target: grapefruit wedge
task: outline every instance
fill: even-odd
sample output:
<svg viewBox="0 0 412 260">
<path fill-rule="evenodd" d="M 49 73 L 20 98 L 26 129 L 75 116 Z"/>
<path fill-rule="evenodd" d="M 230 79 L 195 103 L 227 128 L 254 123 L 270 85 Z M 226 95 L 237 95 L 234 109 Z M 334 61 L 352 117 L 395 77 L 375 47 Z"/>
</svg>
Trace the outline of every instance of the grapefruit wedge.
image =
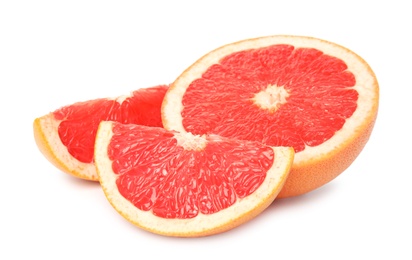
<svg viewBox="0 0 412 260">
<path fill-rule="evenodd" d="M 214 135 L 195 135 L 170 131 L 160 128 L 106 121 L 100 123 L 96 138 L 95 149 L 95 163 L 101 186 L 109 202 L 124 218 L 142 229 L 165 236 L 196 237 L 216 234 L 232 229 L 256 216 L 271 204 L 281 189 L 287 177 L 293 162 L 294 150 L 288 147 L 271 147 L 258 142 L 230 139 Z"/>
<path fill-rule="evenodd" d="M 112 120 L 124 123 L 132 123 L 150 126 L 162 126 L 160 111 L 162 101 L 168 86 L 164 85 L 159 86 L 139 89 L 126 96 L 122 96 L 115 98 L 103 98 L 80 102 L 65 106 L 34 120 L 33 127 L 34 135 L 37 146 L 45 157 L 55 166 L 62 171 L 82 179 L 97 181 L 97 175 L 93 161 L 95 137 L 99 123 L 103 120 Z"/>
<path fill-rule="evenodd" d="M 292 146 L 296 154 L 291 172 L 279 198 L 295 196 L 309 192 L 331 181 L 349 167 L 363 149 L 371 134 L 378 113 L 379 91 L 378 82 L 370 66 L 359 56 L 350 50 L 337 44 L 316 38 L 297 36 L 269 36 L 232 43 L 214 50 L 202 57 L 181 74 L 171 86 L 165 96 L 162 107 L 162 120 L 165 128 L 183 133 L 189 132 L 195 135 L 215 134 L 231 138 L 258 141 L 271 146 Z"/>
</svg>

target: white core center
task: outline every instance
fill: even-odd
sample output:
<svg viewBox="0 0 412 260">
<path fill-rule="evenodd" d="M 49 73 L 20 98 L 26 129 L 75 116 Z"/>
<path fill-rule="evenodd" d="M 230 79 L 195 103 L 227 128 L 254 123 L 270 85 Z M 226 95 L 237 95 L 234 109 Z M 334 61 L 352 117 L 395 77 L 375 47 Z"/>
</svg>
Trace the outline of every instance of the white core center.
<svg viewBox="0 0 412 260">
<path fill-rule="evenodd" d="M 200 136 L 201 135 L 194 135 L 188 132 L 184 133 L 177 133 L 173 136 L 177 139 L 177 144 L 181 146 L 186 150 L 193 150 L 198 151 L 202 150 L 206 147 L 207 141 L 205 136 L 204 135 Z"/>
<path fill-rule="evenodd" d="M 116 97 L 109 97 L 106 99 L 111 100 L 115 100 L 120 104 L 121 104 L 127 99 L 133 96 L 133 95 L 132 91 L 130 94 L 118 96 Z"/>
<path fill-rule="evenodd" d="M 273 85 L 267 85 L 269 86 L 265 89 L 257 93 L 252 100 L 253 100 L 255 104 L 259 106 L 260 108 L 269 110 L 271 112 L 275 112 L 281 105 L 286 103 L 287 102 L 287 98 L 290 94 L 285 90 L 283 86 L 277 87 L 279 86 Z"/>
</svg>

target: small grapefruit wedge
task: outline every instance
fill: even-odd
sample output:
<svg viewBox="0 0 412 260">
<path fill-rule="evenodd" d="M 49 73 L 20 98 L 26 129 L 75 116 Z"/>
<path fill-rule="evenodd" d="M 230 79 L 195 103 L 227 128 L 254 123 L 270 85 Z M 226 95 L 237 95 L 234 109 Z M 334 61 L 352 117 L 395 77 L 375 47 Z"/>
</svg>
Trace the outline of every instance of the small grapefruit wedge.
<svg viewBox="0 0 412 260">
<path fill-rule="evenodd" d="M 126 96 L 122 96 L 115 98 L 103 98 L 80 102 L 65 106 L 34 120 L 33 127 L 34 135 L 37 146 L 45 157 L 55 166 L 59 169 L 64 172 L 83 179 L 97 181 L 97 175 L 93 161 L 95 137 L 99 123 L 103 120 L 109 120 L 118 121 L 124 123 L 132 123 L 150 126 L 162 126 L 160 110 L 163 99 L 168 86 L 164 85 L 159 86 L 139 89 Z"/>
<path fill-rule="evenodd" d="M 214 135 L 195 135 L 170 131 L 160 128 L 106 121 L 100 123 L 96 138 L 95 149 L 95 163 L 102 189 L 111 205 L 126 219 L 137 226 L 150 232 L 167 236 L 192 237 L 206 236 L 227 231 L 253 218 L 271 204 L 283 186 L 292 165 L 294 154 L 293 148 L 285 147 L 272 147 L 251 141 L 234 140 Z"/>
<path fill-rule="evenodd" d="M 182 132 L 190 132 L 195 135 L 216 134 L 231 138 L 258 141 L 271 146 L 289 146 L 294 147 L 296 154 L 292 170 L 279 198 L 295 196 L 309 192 L 331 181 L 349 167 L 363 149 L 371 134 L 378 113 L 379 89 L 376 77 L 368 64 L 360 57 L 349 49 L 334 43 L 315 38 L 299 36 L 267 36 L 229 44 L 212 51 L 199 59 L 179 76 L 166 93 L 162 107 L 162 116 L 163 124 L 166 129 Z"/>
</svg>

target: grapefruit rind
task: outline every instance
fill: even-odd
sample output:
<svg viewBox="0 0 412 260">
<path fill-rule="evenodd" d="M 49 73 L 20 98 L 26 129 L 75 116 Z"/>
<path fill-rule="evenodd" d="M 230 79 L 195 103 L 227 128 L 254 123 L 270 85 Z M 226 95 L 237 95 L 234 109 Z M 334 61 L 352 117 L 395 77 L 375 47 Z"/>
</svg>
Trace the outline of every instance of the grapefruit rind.
<svg viewBox="0 0 412 260">
<path fill-rule="evenodd" d="M 155 216 L 151 211 L 142 211 L 137 208 L 120 194 L 116 184 L 116 175 L 112 170 L 112 162 L 107 155 L 107 151 L 112 135 L 112 122 L 101 122 L 97 133 L 95 147 L 95 163 L 101 186 L 108 200 L 115 209 L 126 219 L 135 225 L 150 232 L 167 236 L 188 237 L 197 237 L 210 235 L 220 233 L 231 229 L 255 217 L 270 205 L 277 196 L 286 180 L 293 162 L 294 152 L 293 148 L 285 147 L 272 147 L 275 153 L 275 159 L 273 165 L 268 171 L 265 179 L 261 186 L 253 193 L 247 197 L 238 200 L 235 204 L 230 207 L 210 215 L 201 214 L 191 219 L 167 219 Z"/>
<path fill-rule="evenodd" d="M 277 44 L 289 44 L 299 48 L 315 48 L 326 54 L 339 58 L 347 64 L 348 68 L 356 77 L 356 84 L 353 88 L 359 93 L 357 108 L 353 115 L 347 119 L 342 129 L 336 132 L 334 136 L 322 144 L 314 147 L 306 146 L 304 151 L 296 153 L 292 169 L 284 188 L 278 197 L 280 198 L 301 195 L 317 188 L 329 182 L 349 167 L 362 150 L 370 136 L 377 116 L 379 97 L 379 86 L 375 75 L 369 65 L 359 56 L 350 50 L 334 43 L 311 37 L 279 35 L 244 40 L 223 46 L 203 56 L 181 74 L 170 87 L 165 96 L 162 106 L 162 119 L 164 127 L 168 130 L 173 130 L 181 132 L 185 132 L 182 115 L 183 108 L 182 101 L 186 90 L 193 81 L 201 77 L 212 64 L 218 64 L 221 59 L 235 52 L 265 47 Z"/>
<path fill-rule="evenodd" d="M 33 123 L 33 129 L 35 141 L 39 149 L 48 161 L 60 170 L 66 173 L 79 178 L 92 181 L 98 181 L 98 178 L 95 167 L 93 162 L 82 162 L 70 153 L 67 147 L 61 140 L 58 132 L 60 124 L 67 119 L 65 114 L 61 119 L 60 117 L 55 115 L 56 111 L 60 113 L 62 109 L 66 110 L 66 108 L 81 107 L 85 114 L 89 112 L 89 116 L 93 114 L 88 111 L 88 106 L 91 102 L 107 100 L 108 101 L 115 101 L 119 104 L 121 104 L 126 100 L 137 95 L 138 99 L 142 103 L 149 104 L 158 110 L 160 96 L 163 100 L 163 96 L 169 85 L 159 85 L 154 87 L 142 88 L 133 91 L 128 94 L 115 97 L 101 98 L 78 102 L 72 104 L 61 108 L 60 109 L 42 116 L 35 119 Z M 153 116 L 151 109 L 148 110 L 150 111 L 144 110 L 145 115 L 151 115 L 150 120 Z M 156 115 L 155 123 L 161 122 L 157 114 Z M 134 106 L 127 108 L 132 112 L 137 112 L 133 110 Z M 62 113 L 64 114 L 68 111 Z"/>
<path fill-rule="evenodd" d="M 61 121 L 55 119 L 53 113 L 48 113 L 50 114 L 34 119 L 33 126 L 34 138 L 39 149 L 49 162 L 62 171 L 66 173 L 82 179 L 96 181 L 98 181 L 98 177 L 93 163 L 84 163 L 77 160 L 69 153 L 66 146 L 62 143 L 58 133 L 58 128 Z"/>
</svg>

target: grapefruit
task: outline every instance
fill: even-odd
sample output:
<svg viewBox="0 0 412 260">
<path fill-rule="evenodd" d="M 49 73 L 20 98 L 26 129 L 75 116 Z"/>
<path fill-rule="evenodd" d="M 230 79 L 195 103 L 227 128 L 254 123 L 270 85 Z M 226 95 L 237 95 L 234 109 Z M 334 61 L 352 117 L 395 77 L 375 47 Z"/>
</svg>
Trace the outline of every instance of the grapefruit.
<svg viewBox="0 0 412 260">
<path fill-rule="evenodd" d="M 102 98 L 80 102 L 65 106 L 45 115 L 35 119 L 33 125 L 34 135 L 37 146 L 45 157 L 55 166 L 59 169 L 64 172 L 83 179 L 97 181 L 97 175 L 93 161 L 94 147 L 95 137 L 99 123 L 103 120 L 109 120 L 118 121 L 124 123 L 132 123 L 150 126 L 162 126 L 160 111 L 162 101 L 168 86 L 164 85 L 159 86 L 139 89 L 127 95 L 114 98 Z"/>
<path fill-rule="evenodd" d="M 282 198 L 300 195 L 318 188 L 334 179 L 351 165 L 366 144 L 371 134 L 378 111 L 379 89 L 376 77 L 369 65 L 359 56 L 347 48 L 325 40 L 310 37 L 278 35 L 240 41 L 217 48 L 199 59 L 181 74 L 170 87 L 165 96 L 162 107 L 162 120 L 165 128 L 183 133 L 189 132 L 195 135 L 215 134 L 231 138 L 258 141 L 271 146 L 292 146 L 296 153 L 290 175 L 278 197 Z"/>
<path fill-rule="evenodd" d="M 94 159 L 101 186 L 109 202 L 123 217 L 140 228 L 154 233 L 168 236 L 191 237 L 205 236 L 220 233 L 231 229 L 253 218 L 270 205 L 283 186 L 293 162 L 294 150 L 289 147 L 271 147 L 258 142 L 224 138 L 217 135 L 194 135 L 188 132 L 180 133 L 157 127 L 151 127 L 133 124 L 125 124 L 109 121 L 100 122 L 96 138 Z"/>
</svg>

